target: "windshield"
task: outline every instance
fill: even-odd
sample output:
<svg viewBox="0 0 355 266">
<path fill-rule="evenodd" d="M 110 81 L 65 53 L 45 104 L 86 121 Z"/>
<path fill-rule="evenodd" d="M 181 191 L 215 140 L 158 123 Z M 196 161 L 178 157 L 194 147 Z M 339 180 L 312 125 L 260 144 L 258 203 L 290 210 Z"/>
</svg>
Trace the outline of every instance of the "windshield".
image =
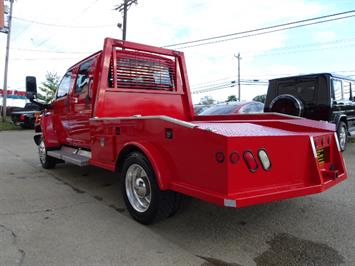
<svg viewBox="0 0 355 266">
<path fill-rule="evenodd" d="M 202 115 L 218 115 L 229 114 L 233 112 L 237 107 L 237 105 L 217 105 L 209 108 L 201 113 L 199 114 Z"/>
</svg>

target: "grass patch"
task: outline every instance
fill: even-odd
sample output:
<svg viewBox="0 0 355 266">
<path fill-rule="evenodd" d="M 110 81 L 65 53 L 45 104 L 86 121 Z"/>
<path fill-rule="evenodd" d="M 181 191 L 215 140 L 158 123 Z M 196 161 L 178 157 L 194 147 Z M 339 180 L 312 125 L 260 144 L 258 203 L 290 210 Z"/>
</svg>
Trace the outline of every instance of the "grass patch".
<svg viewBox="0 0 355 266">
<path fill-rule="evenodd" d="M 13 124 L 10 117 L 7 117 L 5 122 L 2 121 L 2 117 L 0 117 L 0 131 L 11 130 L 16 130 L 20 129 L 20 127 L 15 125 L 16 124 Z"/>
</svg>

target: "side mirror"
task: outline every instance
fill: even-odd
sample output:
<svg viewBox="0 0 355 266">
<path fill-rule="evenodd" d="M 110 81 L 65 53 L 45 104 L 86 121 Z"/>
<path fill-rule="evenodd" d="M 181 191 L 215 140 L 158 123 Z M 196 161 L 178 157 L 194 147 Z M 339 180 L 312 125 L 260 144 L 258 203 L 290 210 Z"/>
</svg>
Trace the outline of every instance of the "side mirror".
<svg viewBox="0 0 355 266">
<path fill-rule="evenodd" d="M 26 76 L 26 97 L 31 100 L 32 99 L 34 99 L 37 94 L 37 90 L 36 77 L 32 76 Z"/>
</svg>

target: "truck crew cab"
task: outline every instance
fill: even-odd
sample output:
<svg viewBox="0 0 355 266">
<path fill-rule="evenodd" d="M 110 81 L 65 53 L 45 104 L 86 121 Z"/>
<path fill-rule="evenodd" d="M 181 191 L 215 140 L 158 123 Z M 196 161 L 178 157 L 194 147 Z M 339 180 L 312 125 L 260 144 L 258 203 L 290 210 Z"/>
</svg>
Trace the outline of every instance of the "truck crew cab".
<svg viewBox="0 0 355 266">
<path fill-rule="evenodd" d="M 252 115 L 195 116 L 191 98 L 183 52 L 106 38 L 103 49 L 74 65 L 65 74 L 57 90 L 56 97 L 50 105 L 41 105 L 43 111 L 35 127 L 35 138 L 43 168 L 54 168 L 56 163 L 64 161 L 81 166 L 92 165 L 117 172 L 122 179 L 122 192 L 125 203 L 132 217 L 141 223 L 148 224 L 160 218 L 171 216 L 179 209 L 181 194 L 185 194 L 220 205 L 234 208 L 311 194 L 320 192 L 333 186 L 346 178 L 347 174 L 333 124 L 273 113 Z M 27 76 L 26 83 L 28 98 L 36 102 L 36 78 Z"/>
</svg>

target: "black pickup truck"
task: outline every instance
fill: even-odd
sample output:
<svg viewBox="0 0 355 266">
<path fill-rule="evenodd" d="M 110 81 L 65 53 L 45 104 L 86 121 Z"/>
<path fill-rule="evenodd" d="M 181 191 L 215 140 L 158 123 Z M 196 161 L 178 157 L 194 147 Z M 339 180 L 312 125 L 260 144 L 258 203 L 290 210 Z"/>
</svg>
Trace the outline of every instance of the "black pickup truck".
<svg viewBox="0 0 355 266">
<path fill-rule="evenodd" d="M 355 136 L 355 79 L 334 74 L 328 73 L 320 73 L 316 74 L 304 75 L 280 78 L 270 80 L 264 110 L 266 112 L 275 112 L 304 117 L 310 119 L 328 121 L 336 124 L 339 145 L 341 150 L 345 150 L 347 143 L 348 136 Z"/>
<path fill-rule="evenodd" d="M 34 124 L 36 119 L 36 114 L 40 114 L 40 109 L 38 105 L 31 103 L 27 103 L 24 108 L 14 108 L 11 113 L 11 118 L 14 124 L 17 125 L 21 126 L 23 128 L 34 128 Z"/>
</svg>

